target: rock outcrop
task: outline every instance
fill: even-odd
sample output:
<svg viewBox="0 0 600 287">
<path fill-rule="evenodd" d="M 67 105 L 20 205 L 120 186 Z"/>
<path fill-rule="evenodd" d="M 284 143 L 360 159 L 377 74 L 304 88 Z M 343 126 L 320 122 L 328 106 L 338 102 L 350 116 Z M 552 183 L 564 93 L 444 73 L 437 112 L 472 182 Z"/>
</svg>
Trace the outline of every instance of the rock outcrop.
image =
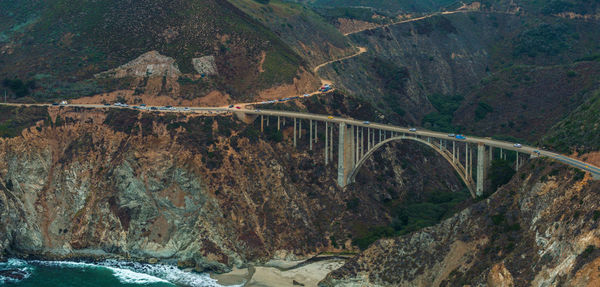
<svg viewBox="0 0 600 287">
<path fill-rule="evenodd" d="M 128 77 L 167 77 L 171 78 L 175 77 L 179 77 L 181 73 L 174 58 L 162 55 L 157 51 L 151 51 L 141 55 L 135 59 L 114 69 L 95 75 L 97 77 L 123 78 Z"/>
<path fill-rule="evenodd" d="M 194 68 L 198 74 L 203 75 L 211 76 L 214 75 L 218 75 L 218 72 L 215 60 L 215 57 L 211 55 L 207 56 L 205 56 L 198 58 L 193 58 L 192 60 Z"/>
</svg>

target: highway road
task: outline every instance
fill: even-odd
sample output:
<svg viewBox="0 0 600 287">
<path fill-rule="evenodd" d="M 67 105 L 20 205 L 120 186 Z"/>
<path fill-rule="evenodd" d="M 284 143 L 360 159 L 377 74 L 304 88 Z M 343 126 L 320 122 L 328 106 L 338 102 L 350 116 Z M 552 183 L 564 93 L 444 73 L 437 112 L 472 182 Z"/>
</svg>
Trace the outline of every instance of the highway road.
<svg viewBox="0 0 600 287">
<path fill-rule="evenodd" d="M 233 108 L 223 107 L 175 107 L 172 109 L 165 109 L 162 107 L 153 107 L 157 109 L 163 108 L 162 110 L 151 110 L 152 107 L 148 106 L 144 111 L 170 112 L 185 113 L 214 113 L 218 114 L 231 113 L 242 113 L 253 115 L 274 116 L 312 120 L 337 124 L 344 123 L 348 125 L 382 130 L 386 131 L 406 134 L 407 136 L 414 135 L 440 140 L 450 140 L 475 144 L 483 143 L 488 146 L 510 150 L 525 154 L 529 154 L 535 156 L 544 156 L 561 162 L 568 165 L 590 172 L 596 179 L 600 179 L 600 168 L 588 163 L 553 152 L 530 146 L 514 147 L 515 143 L 485 138 L 470 136 L 466 136 L 465 140 L 459 140 L 453 137 L 449 137 L 447 133 L 438 132 L 420 129 L 411 132 L 409 127 L 401 127 L 378 123 L 372 123 L 354 119 L 307 113 L 273 110 L 251 109 L 246 108 L 247 104 L 237 104 Z M 112 105 L 94 104 L 69 104 L 63 106 L 74 107 L 89 108 L 112 109 L 134 109 L 132 106 L 124 107 Z M 2 103 L 2 105 L 17 106 L 41 106 L 58 107 L 51 104 L 28 104 Z"/>
</svg>

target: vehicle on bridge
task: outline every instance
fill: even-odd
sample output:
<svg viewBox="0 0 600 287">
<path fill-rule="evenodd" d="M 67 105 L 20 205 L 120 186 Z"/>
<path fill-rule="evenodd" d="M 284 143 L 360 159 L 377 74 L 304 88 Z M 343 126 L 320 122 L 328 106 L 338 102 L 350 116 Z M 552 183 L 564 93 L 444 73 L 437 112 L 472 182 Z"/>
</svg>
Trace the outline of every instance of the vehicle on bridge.
<svg viewBox="0 0 600 287">
<path fill-rule="evenodd" d="M 334 119 L 334 117 L 333 116 L 329 116 L 326 118 L 330 119 Z"/>
<path fill-rule="evenodd" d="M 64 100 L 60 102 L 60 105 L 66 105 L 69 103 L 65 100 Z"/>
<path fill-rule="evenodd" d="M 448 137 L 454 138 L 456 135 L 457 134 L 452 133 L 447 135 L 449 136 Z"/>
<path fill-rule="evenodd" d="M 368 121 L 363 121 L 363 124 L 369 125 L 371 123 Z"/>
<path fill-rule="evenodd" d="M 523 146 L 521 144 L 517 143 L 516 142 L 513 146 L 517 148 L 521 148 Z"/>
<path fill-rule="evenodd" d="M 228 108 L 233 108 L 235 106 L 233 105 L 229 105 Z"/>
<path fill-rule="evenodd" d="M 410 128 L 409 131 L 411 132 L 415 132 L 418 130 L 415 128 Z"/>
<path fill-rule="evenodd" d="M 461 140 L 466 140 L 466 137 L 464 135 L 460 134 L 458 135 L 456 135 L 455 138 Z"/>
</svg>

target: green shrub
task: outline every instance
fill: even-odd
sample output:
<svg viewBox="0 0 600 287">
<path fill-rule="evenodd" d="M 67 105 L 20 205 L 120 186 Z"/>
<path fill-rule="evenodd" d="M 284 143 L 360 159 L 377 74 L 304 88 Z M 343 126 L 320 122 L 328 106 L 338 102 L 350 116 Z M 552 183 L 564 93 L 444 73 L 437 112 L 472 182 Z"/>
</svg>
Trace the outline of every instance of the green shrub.
<svg viewBox="0 0 600 287">
<path fill-rule="evenodd" d="M 475 119 L 477 120 L 481 120 L 485 118 L 487 114 L 493 112 L 493 108 L 488 104 L 483 102 L 479 102 L 477 107 L 475 111 Z"/>
</svg>

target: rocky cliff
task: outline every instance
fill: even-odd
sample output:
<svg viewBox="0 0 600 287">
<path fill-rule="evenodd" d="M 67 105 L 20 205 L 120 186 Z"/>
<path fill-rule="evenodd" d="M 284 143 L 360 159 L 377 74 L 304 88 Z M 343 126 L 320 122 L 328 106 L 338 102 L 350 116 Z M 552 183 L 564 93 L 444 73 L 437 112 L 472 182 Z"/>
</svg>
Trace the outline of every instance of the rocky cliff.
<svg viewBox="0 0 600 287">
<path fill-rule="evenodd" d="M 291 146 L 289 121 L 281 133 L 275 131 L 272 123 L 262 135 L 257 124 L 245 125 L 228 116 L 159 114 L 124 110 L 107 111 L 64 107 L 43 108 L 6 108 L 0 127 L 12 131 L 0 139 L 0 254 L 21 257 L 34 256 L 48 259 L 117 257 L 134 260 L 148 260 L 155 258 L 202 270 L 226 271 L 230 266 L 277 257 L 303 256 L 329 250 L 355 250 L 351 243 L 355 224 L 372 225 L 389 223 L 391 217 L 376 195 L 377 186 L 344 191 L 337 187 L 335 165 L 324 166 L 320 144 L 313 154 L 302 140 L 297 151 Z M 406 158 L 418 158 L 423 169 L 431 169 L 440 159 L 413 148 Z M 419 181 L 405 179 L 397 185 L 420 188 Z M 402 178 L 402 168 L 398 166 L 396 179 Z M 395 194 L 394 198 L 402 198 L 402 194 Z M 32 118 L 21 119 L 26 114 Z"/>
<path fill-rule="evenodd" d="M 408 235 L 392 239 L 383 239 L 373 244 L 370 248 L 330 274 L 320 285 L 326 286 L 552 286 L 595 286 L 598 282 L 599 235 L 598 223 L 600 212 L 597 200 L 600 190 L 600 182 L 591 180 L 589 175 L 544 159 L 530 161 L 510 182 L 489 198 L 474 204 L 461 212 L 437 225 Z"/>
</svg>

